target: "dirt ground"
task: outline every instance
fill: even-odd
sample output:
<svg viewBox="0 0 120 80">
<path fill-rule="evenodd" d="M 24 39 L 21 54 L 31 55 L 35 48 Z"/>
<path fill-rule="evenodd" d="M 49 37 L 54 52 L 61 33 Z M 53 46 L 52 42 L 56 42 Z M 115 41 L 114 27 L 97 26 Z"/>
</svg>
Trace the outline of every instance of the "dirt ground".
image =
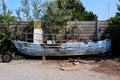
<svg viewBox="0 0 120 80">
<path fill-rule="evenodd" d="M 75 62 L 73 65 L 73 62 L 69 62 L 68 60 L 48 60 L 44 61 L 40 60 L 14 60 L 9 63 L 6 63 L 0 62 L 0 80 L 120 80 L 120 64 L 111 61 L 107 62 L 95 62 L 91 60 L 92 61 L 87 61 Z"/>
</svg>

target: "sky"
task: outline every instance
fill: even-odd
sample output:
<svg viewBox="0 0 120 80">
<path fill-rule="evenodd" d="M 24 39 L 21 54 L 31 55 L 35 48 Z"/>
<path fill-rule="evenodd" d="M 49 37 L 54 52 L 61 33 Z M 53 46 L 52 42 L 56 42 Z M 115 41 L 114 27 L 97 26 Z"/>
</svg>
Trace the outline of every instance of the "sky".
<svg viewBox="0 0 120 80">
<path fill-rule="evenodd" d="M 114 16 L 116 14 L 117 10 L 117 5 L 115 4 L 120 4 L 118 0 L 80 0 L 85 8 L 86 8 L 87 11 L 91 11 L 98 16 L 98 20 L 104 20 L 102 21 L 109 19 L 109 18 Z M 18 9 L 18 7 L 21 7 L 20 1 L 22 0 L 5 0 L 8 8 L 13 10 L 13 14 L 15 14 L 15 9 Z M 42 0 L 44 1 L 46 0 Z"/>
</svg>

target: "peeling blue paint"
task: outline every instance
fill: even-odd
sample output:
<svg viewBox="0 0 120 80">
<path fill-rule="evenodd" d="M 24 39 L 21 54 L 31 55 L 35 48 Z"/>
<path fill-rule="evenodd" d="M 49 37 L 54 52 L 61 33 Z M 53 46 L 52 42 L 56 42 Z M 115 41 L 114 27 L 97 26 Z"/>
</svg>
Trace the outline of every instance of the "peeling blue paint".
<svg viewBox="0 0 120 80">
<path fill-rule="evenodd" d="M 18 50 L 20 53 L 30 55 L 34 55 L 32 56 L 37 55 L 37 56 L 39 55 L 46 54 L 50 55 L 55 54 L 59 55 L 57 54 L 62 55 L 70 55 L 68 54 L 73 55 L 84 55 L 93 54 L 104 53 L 110 50 L 111 44 L 111 40 L 107 39 L 103 40 L 95 42 L 88 42 L 88 44 L 82 43 L 62 43 L 58 46 L 57 47 L 53 46 L 45 47 L 44 44 L 32 43 L 21 41 L 14 40 L 12 41 L 15 45 L 15 46 Z"/>
</svg>

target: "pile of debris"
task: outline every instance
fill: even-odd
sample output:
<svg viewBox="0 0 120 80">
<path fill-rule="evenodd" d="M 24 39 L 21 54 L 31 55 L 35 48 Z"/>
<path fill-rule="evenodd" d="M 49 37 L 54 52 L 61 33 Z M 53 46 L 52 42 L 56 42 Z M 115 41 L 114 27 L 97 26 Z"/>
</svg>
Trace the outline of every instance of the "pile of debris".
<svg viewBox="0 0 120 80">
<path fill-rule="evenodd" d="M 61 65 L 60 69 L 64 71 L 78 70 L 86 69 L 84 68 L 87 66 L 83 65 L 88 63 L 89 62 L 82 60 L 81 61 L 78 57 L 78 59 L 69 59 L 68 63 L 61 64 L 60 67 Z"/>
</svg>

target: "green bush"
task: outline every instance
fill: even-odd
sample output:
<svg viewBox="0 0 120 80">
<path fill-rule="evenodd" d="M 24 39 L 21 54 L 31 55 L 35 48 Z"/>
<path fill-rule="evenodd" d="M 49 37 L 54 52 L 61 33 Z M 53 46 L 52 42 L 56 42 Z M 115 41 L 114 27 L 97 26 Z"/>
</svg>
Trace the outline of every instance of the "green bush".
<svg viewBox="0 0 120 80">
<path fill-rule="evenodd" d="M 19 55 L 14 52 L 13 51 L 12 56 L 13 60 L 21 60 L 26 59 L 24 57 Z"/>
<path fill-rule="evenodd" d="M 119 57 L 120 57 L 120 24 L 119 24 L 115 22 L 114 23 L 110 23 L 108 28 L 106 29 L 105 34 L 110 34 L 110 37 L 112 41 L 111 50 L 112 56 Z"/>
</svg>

